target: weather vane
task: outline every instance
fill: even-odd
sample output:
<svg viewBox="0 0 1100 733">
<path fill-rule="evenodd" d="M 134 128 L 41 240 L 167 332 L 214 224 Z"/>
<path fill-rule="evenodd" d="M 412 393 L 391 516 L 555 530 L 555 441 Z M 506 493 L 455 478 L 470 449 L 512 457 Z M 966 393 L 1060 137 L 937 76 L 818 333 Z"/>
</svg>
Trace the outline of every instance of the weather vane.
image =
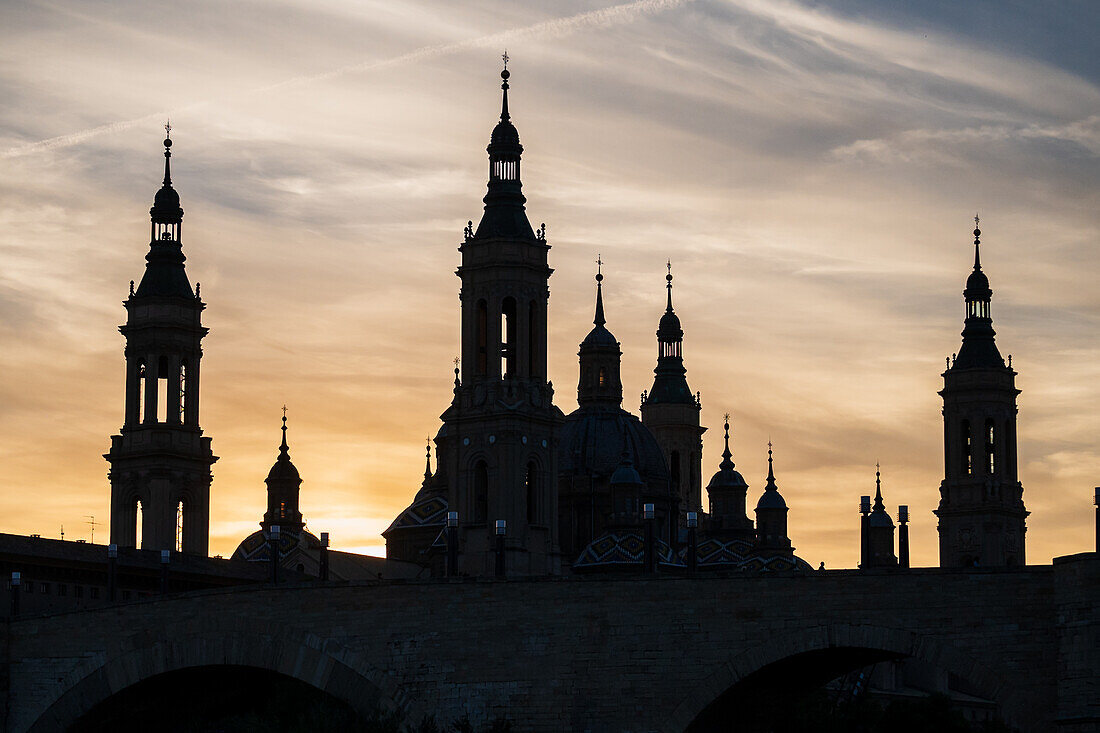
<svg viewBox="0 0 1100 733">
<path fill-rule="evenodd" d="M 507 53 L 506 49 L 502 56 L 502 58 L 504 65 L 505 70 L 507 69 L 507 65 L 510 59 Z"/>
<path fill-rule="evenodd" d="M 282 406 L 283 417 L 285 420 L 287 413 L 287 406 L 284 404 L 283 408 Z"/>
<path fill-rule="evenodd" d="M 598 253 L 596 262 L 598 266 L 598 274 L 602 274 L 602 259 L 600 254 Z"/>
<path fill-rule="evenodd" d="M 170 123 L 170 119 L 167 119 L 164 128 L 166 132 L 166 137 L 170 137 L 171 126 Z"/>
<path fill-rule="evenodd" d="M 976 227 L 979 225 L 980 220 L 978 214 L 976 214 L 974 218 L 975 223 Z"/>
<path fill-rule="evenodd" d="M 730 413 L 726 412 L 724 415 L 724 419 L 726 423 L 728 423 L 730 419 Z"/>
</svg>

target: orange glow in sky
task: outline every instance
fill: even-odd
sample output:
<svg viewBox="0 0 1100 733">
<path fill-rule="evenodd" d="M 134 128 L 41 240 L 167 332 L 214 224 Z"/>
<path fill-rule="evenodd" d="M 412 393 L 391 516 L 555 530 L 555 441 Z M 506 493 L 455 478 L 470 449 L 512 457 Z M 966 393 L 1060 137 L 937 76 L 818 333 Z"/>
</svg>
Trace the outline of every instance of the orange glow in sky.
<svg viewBox="0 0 1100 733">
<path fill-rule="evenodd" d="M 672 259 L 689 385 L 703 394 L 704 484 L 721 460 L 721 415 L 731 413 L 733 459 L 750 484 L 750 507 L 763 488 L 770 437 L 796 552 L 814 565 L 853 567 L 858 560 L 858 496 L 873 493 L 878 460 L 887 506 L 910 505 L 914 565 L 938 563 L 934 510 L 942 477 L 941 371 L 960 343 L 963 285 L 972 263 L 972 216 L 979 211 L 998 345 L 1019 373 L 1019 448 L 1031 564 L 1093 548 L 1092 487 L 1100 482 L 1100 291 L 1094 286 L 1100 269 L 1100 88 L 1095 67 L 940 18 L 848 12 L 786 0 L 648 0 L 620 5 L 487 3 L 289 1 L 274 8 L 241 2 L 203 13 L 169 3 L 119 2 L 94 7 L 63 0 L 49 4 L 7 4 L 0 12 L 0 78 L 8 101 L 0 112 L 0 371 L 1 531 L 84 538 L 95 515 L 97 542 L 107 542 L 109 491 L 103 455 L 121 424 L 123 404 L 122 299 L 144 270 L 150 206 L 162 174 L 162 123 L 172 116 L 173 181 L 182 199 L 187 272 L 207 303 L 200 421 L 218 456 L 212 491 L 211 552 L 226 555 L 258 525 L 265 507 L 264 479 L 278 452 L 281 406 L 288 405 L 290 453 L 304 480 L 301 507 L 312 532 L 330 531 L 335 547 L 382 554 L 381 532 L 420 487 L 425 443 L 450 399 L 459 323 L 457 251 L 466 222 L 480 217 L 488 137 L 499 111 L 499 55 L 509 49 L 511 113 L 525 147 L 523 177 L 532 223 L 546 222 L 551 251 L 550 370 L 561 409 L 576 409 L 577 345 L 591 327 L 596 253 L 602 255 L 607 325 L 623 345 L 624 407 L 637 413 L 639 393 L 651 385 L 667 258 Z"/>
</svg>

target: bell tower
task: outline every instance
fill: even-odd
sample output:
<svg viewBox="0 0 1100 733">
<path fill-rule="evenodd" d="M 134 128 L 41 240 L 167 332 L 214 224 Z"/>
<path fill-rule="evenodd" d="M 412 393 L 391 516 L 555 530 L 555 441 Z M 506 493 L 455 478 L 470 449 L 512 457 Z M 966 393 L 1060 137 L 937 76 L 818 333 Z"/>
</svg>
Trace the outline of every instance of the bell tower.
<svg viewBox="0 0 1100 733">
<path fill-rule="evenodd" d="M 1025 565 L 1025 511 L 1017 468 L 1016 403 L 1015 371 L 1002 358 L 995 343 L 990 310 L 992 291 L 980 263 L 980 229 L 974 228 L 975 260 L 964 291 L 966 315 L 960 350 L 944 373 L 943 406 L 945 459 L 945 477 L 940 487 L 941 497 L 937 510 L 941 567 L 1006 566 Z"/>
<path fill-rule="evenodd" d="M 201 341 L 208 331 L 201 323 L 201 314 L 205 307 L 186 276 L 181 244 L 182 210 L 178 193 L 171 187 L 170 166 L 172 139 L 164 139 L 164 180 L 151 209 L 151 239 L 145 272 L 135 292 L 133 282 L 126 302 L 127 322 L 119 329 L 125 339 L 126 376 L 124 422 L 119 434 L 112 436 L 110 451 L 104 456 L 110 464 L 111 500 L 111 542 L 124 547 L 136 547 L 140 521 L 141 549 L 166 549 L 207 555 L 209 540 L 209 499 L 212 465 L 217 459 L 199 425 L 199 367 L 202 354 Z"/>
<path fill-rule="evenodd" d="M 665 313 L 661 317 L 656 335 L 658 342 L 658 356 L 653 386 L 643 397 L 641 408 L 642 422 L 656 438 L 662 449 L 669 471 L 673 498 L 679 501 L 678 513 L 682 516 L 688 511 L 702 512 L 702 436 L 706 429 L 700 425 L 701 404 L 697 396 L 692 394 L 687 383 L 682 350 L 683 332 L 680 321 L 673 308 L 671 262 L 667 262 L 666 280 L 667 300 Z"/>
<path fill-rule="evenodd" d="M 545 225 L 534 231 L 527 217 L 521 181 L 522 146 L 508 109 L 509 76 L 505 54 L 501 114 L 488 146 L 489 174 L 481 222 L 467 225 L 457 274 L 461 281 L 461 371 L 455 385 L 453 403 L 442 416 L 444 424 L 436 438 L 439 469 L 447 477 L 449 510 L 458 512 L 459 572 L 477 576 L 494 573 L 495 521 L 506 520 L 505 549 L 507 574 L 542 575 L 560 571 L 557 531 L 557 441 L 564 415 L 553 403 L 553 386 L 547 379 L 547 318 L 549 269 Z"/>
</svg>

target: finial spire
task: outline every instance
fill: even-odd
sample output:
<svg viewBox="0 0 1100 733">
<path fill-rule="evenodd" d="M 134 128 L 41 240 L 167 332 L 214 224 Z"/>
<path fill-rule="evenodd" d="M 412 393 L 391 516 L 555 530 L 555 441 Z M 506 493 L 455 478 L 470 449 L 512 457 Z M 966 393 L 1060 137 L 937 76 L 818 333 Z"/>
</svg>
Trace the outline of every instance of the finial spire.
<svg viewBox="0 0 1100 733">
<path fill-rule="evenodd" d="M 599 254 L 596 261 L 598 268 L 597 274 L 595 277 L 597 284 L 597 290 L 595 314 L 593 323 L 598 326 L 602 326 L 606 323 L 604 314 L 604 310 L 602 296 L 602 282 L 603 278 L 602 271 L 602 260 Z"/>
<path fill-rule="evenodd" d="M 730 433 L 730 415 L 728 412 L 724 414 L 724 450 L 722 454 L 723 460 L 720 465 L 724 468 L 728 464 L 729 468 L 733 468 L 735 464 L 731 460 L 732 456 L 729 445 Z"/>
<path fill-rule="evenodd" d="M 773 445 L 771 440 L 769 438 L 768 445 L 768 457 L 769 469 L 767 479 L 769 487 L 774 488 L 774 483 L 775 479 L 773 469 Z"/>
<path fill-rule="evenodd" d="M 978 227 L 980 220 L 979 216 L 976 214 L 974 218 L 975 223 L 974 236 L 975 255 L 974 270 L 981 270 L 979 249 L 981 232 Z"/>
<path fill-rule="evenodd" d="M 880 464 L 876 461 L 876 490 L 874 506 L 874 510 L 884 510 L 884 505 L 881 490 L 881 481 Z"/>
<path fill-rule="evenodd" d="M 673 312 L 672 295 L 672 285 L 673 277 L 671 273 L 671 263 L 670 259 L 666 262 L 667 272 L 666 278 L 667 286 L 667 301 L 666 312 Z"/>
<path fill-rule="evenodd" d="M 507 93 L 509 88 L 508 80 L 511 75 L 507 68 L 507 64 L 510 59 L 506 50 L 502 56 L 504 67 L 501 73 L 502 83 L 501 87 L 503 92 L 502 99 L 501 121 L 505 121 L 510 119 L 508 108 L 508 97 Z"/>
<path fill-rule="evenodd" d="M 171 186 L 170 169 L 170 162 L 172 141 L 170 137 L 170 133 L 171 129 L 170 120 L 167 120 L 164 126 L 166 133 L 166 137 L 164 141 L 165 151 L 165 173 L 163 183 L 164 186 Z"/>
<path fill-rule="evenodd" d="M 288 452 L 287 433 L 287 408 L 285 404 L 282 408 L 283 413 L 282 420 L 282 425 L 281 429 L 282 433 L 282 439 L 280 447 L 280 453 L 285 456 Z"/>
<path fill-rule="evenodd" d="M 426 440 L 427 444 L 426 449 L 426 463 L 424 475 L 425 482 L 432 477 L 430 460 L 431 456 L 431 440 L 430 436 Z"/>
</svg>

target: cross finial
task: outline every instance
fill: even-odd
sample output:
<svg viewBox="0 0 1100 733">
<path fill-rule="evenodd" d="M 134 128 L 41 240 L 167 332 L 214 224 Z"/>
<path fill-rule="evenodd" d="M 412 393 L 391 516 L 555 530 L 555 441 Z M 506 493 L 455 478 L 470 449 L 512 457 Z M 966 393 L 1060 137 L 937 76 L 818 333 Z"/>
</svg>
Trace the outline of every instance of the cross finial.
<svg viewBox="0 0 1100 733">
<path fill-rule="evenodd" d="M 976 228 L 980 224 L 980 219 L 977 213 L 976 212 L 974 219 Z"/>
<path fill-rule="evenodd" d="M 671 276 L 671 263 L 670 259 L 666 261 L 667 272 L 668 270 L 668 275 Z"/>
<path fill-rule="evenodd" d="M 287 412 L 287 406 L 284 404 L 282 408 L 283 416 L 284 420 L 286 418 Z"/>
<path fill-rule="evenodd" d="M 596 262 L 598 266 L 598 274 L 602 274 L 602 263 L 603 265 L 602 259 L 600 254 L 598 252 Z"/>
<path fill-rule="evenodd" d="M 508 55 L 506 49 L 502 55 L 502 59 L 504 64 L 505 71 L 507 69 L 507 65 L 510 59 Z"/>
<path fill-rule="evenodd" d="M 166 132 L 166 137 L 170 137 L 171 126 L 170 123 L 170 119 L 166 121 L 166 125 L 165 123 L 164 128 Z"/>
<path fill-rule="evenodd" d="M 460 358 L 456 356 L 453 360 L 453 363 L 456 368 L 459 366 L 460 362 Z"/>
<path fill-rule="evenodd" d="M 730 413 L 726 412 L 724 415 L 724 420 L 727 424 L 729 421 L 730 417 Z"/>
</svg>

